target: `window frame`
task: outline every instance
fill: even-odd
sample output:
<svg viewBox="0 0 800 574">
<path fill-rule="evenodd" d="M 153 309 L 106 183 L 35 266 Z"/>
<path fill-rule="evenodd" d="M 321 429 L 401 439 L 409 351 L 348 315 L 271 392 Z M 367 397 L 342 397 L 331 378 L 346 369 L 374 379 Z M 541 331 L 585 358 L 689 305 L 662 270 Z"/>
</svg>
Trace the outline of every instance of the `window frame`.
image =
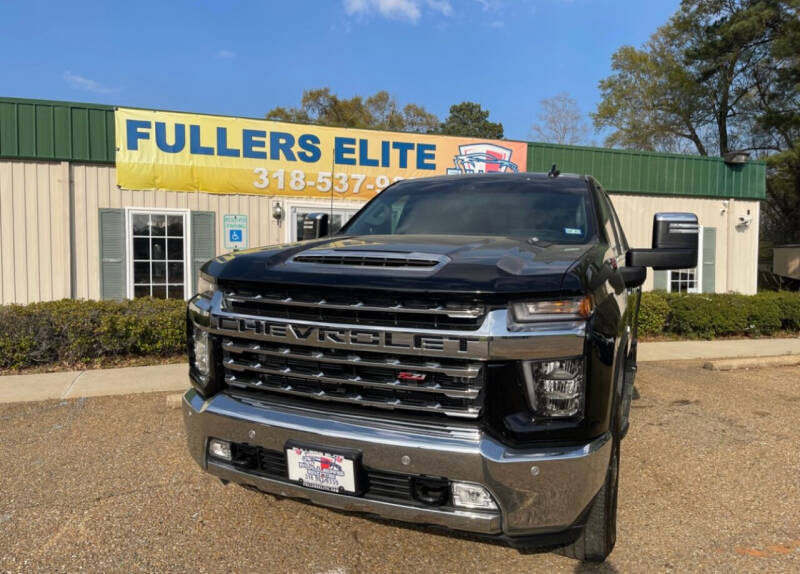
<svg viewBox="0 0 800 574">
<path fill-rule="evenodd" d="M 312 212 L 322 212 L 330 214 L 331 210 L 331 203 L 330 199 L 321 198 L 319 199 L 303 199 L 298 201 L 288 200 L 284 206 L 287 224 L 284 233 L 284 241 L 288 243 L 293 243 L 297 241 L 296 236 L 296 210 L 300 209 L 303 210 L 308 209 Z M 353 211 L 349 218 L 351 218 L 366 205 L 367 201 L 338 200 L 334 200 L 333 207 L 333 211 Z M 342 228 L 346 223 L 344 221 Z"/>
<path fill-rule="evenodd" d="M 698 245 L 696 266 L 694 268 L 690 268 L 683 270 L 667 270 L 667 282 L 666 287 L 668 293 L 674 292 L 672 290 L 673 273 L 678 273 L 689 270 L 694 272 L 694 282 L 695 284 L 693 290 L 687 289 L 686 293 L 698 294 L 702 293 L 703 267 L 703 226 L 698 226 Z"/>
<path fill-rule="evenodd" d="M 182 215 L 184 219 L 183 232 L 183 243 L 184 293 L 183 300 L 188 300 L 193 292 L 193 279 L 191 275 L 191 210 L 186 208 L 127 207 L 126 207 L 125 208 L 125 259 L 126 281 L 126 297 L 134 300 L 134 283 L 133 272 L 134 268 L 133 245 L 133 228 L 132 223 L 134 214 L 161 215 Z"/>
</svg>

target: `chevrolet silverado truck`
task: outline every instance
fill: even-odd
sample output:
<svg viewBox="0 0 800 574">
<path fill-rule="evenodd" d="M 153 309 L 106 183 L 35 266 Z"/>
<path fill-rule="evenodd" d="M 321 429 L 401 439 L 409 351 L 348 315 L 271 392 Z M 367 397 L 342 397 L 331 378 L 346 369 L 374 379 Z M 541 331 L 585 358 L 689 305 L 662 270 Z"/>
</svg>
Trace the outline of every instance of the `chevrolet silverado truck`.
<svg viewBox="0 0 800 574">
<path fill-rule="evenodd" d="M 217 257 L 203 266 L 197 294 L 189 301 L 187 321 L 191 386 L 182 400 L 190 454 L 203 469 L 224 481 L 341 510 L 470 533 L 522 548 L 545 547 L 584 561 L 604 561 L 615 544 L 620 442 L 627 430 L 636 364 L 638 304 L 647 269 L 693 268 L 697 260 L 697 217 L 686 213 L 655 214 L 651 249 L 631 249 L 607 193 L 593 177 L 550 173 L 452 175 L 396 182 L 371 200 L 338 232 L 327 237 L 326 214 L 313 214 L 304 221 L 304 241 L 235 252 Z"/>
</svg>

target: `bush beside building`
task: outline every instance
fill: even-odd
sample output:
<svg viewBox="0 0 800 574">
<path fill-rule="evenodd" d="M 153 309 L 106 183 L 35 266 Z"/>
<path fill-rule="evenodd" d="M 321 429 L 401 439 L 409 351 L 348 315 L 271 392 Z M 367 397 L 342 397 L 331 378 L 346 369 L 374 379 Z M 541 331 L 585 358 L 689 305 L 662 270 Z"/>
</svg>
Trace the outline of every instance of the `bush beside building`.
<svg viewBox="0 0 800 574">
<path fill-rule="evenodd" d="M 117 301 L 68 300 L 20 305 L 0 306 L 0 370 L 10 371 L 39 367 L 66 368 L 90 364 L 115 364 L 121 360 L 147 357 L 155 360 L 185 354 L 186 336 L 185 301 L 179 300 L 141 299 Z M 670 294 L 656 291 L 643 293 L 640 314 L 639 335 L 644 339 L 662 336 L 685 339 L 724 337 L 762 336 L 800 333 L 800 292 L 767 292 L 752 296 L 733 294 Z"/>
</svg>

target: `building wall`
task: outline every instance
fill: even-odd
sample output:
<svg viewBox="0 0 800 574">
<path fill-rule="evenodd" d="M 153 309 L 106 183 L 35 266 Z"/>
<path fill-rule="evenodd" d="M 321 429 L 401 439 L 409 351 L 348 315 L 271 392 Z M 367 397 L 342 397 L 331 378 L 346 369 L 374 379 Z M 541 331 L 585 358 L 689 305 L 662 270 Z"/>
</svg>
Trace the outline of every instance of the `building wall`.
<svg viewBox="0 0 800 574">
<path fill-rule="evenodd" d="M 0 304 L 29 303 L 70 297 L 69 208 L 69 165 L 65 162 L 0 161 Z"/>
<path fill-rule="evenodd" d="M 0 160 L 0 303 L 26 303 L 66 298 L 100 299 L 99 209 L 105 208 L 139 207 L 150 208 L 178 208 L 216 212 L 216 253 L 223 253 L 223 214 L 244 214 L 248 216 L 249 246 L 283 243 L 287 238 L 288 220 L 279 225 L 272 216 L 273 201 L 280 201 L 288 218 L 293 199 L 244 195 L 220 195 L 198 192 L 138 191 L 117 189 L 115 167 L 108 165 L 55 162 Z M 736 291 L 746 293 L 756 293 L 759 205 L 757 201 L 729 200 L 715 199 L 611 194 L 631 247 L 650 247 L 653 213 L 660 211 L 689 211 L 697 214 L 702 225 L 716 228 L 715 287 L 716 292 Z M 749 209 L 752 223 L 748 226 L 738 225 L 740 216 L 746 216 Z M 654 274 L 650 272 L 644 288 L 652 289 Z"/>
<path fill-rule="evenodd" d="M 650 247 L 652 240 L 652 220 L 655 212 L 692 212 L 697 215 L 700 225 L 716 228 L 715 280 L 715 291 L 721 293 L 732 291 L 753 295 L 757 290 L 757 272 L 759 221 L 759 202 L 750 200 L 729 200 L 701 198 L 667 197 L 644 195 L 640 196 L 611 194 L 612 200 L 631 247 Z M 653 288 L 653 272 L 649 270 L 644 289 L 649 290 Z M 739 223 L 739 216 L 750 218 L 751 223 L 747 227 Z"/>
<path fill-rule="evenodd" d="M 282 242 L 283 238 L 271 215 L 273 197 L 248 195 L 225 195 L 196 192 L 148 191 L 119 189 L 116 185 L 115 167 L 86 164 L 71 164 L 72 182 L 75 200 L 74 218 L 75 226 L 75 269 L 74 298 L 100 299 L 100 258 L 98 238 L 99 221 L 98 214 L 101 208 L 140 207 L 153 208 L 178 208 L 216 212 L 216 230 L 217 254 L 223 253 L 223 214 L 244 214 L 248 216 L 249 246 L 265 245 Z"/>
</svg>

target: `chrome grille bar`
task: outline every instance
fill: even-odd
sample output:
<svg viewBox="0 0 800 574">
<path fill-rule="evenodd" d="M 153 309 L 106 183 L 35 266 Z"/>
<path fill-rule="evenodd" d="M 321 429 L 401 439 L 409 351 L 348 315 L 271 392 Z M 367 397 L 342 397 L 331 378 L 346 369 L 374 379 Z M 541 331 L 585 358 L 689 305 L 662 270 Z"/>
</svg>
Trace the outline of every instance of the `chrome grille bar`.
<svg viewBox="0 0 800 574">
<path fill-rule="evenodd" d="M 345 357 L 338 357 L 320 348 L 314 348 L 308 353 L 301 353 L 298 349 L 284 346 L 273 348 L 268 348 L 256 342 L 247 343 L 237 342 L 231 339 L 223 339 L 223 349 L 231 353 L 250 353 L 290 359 L 311 360 L 334 364 L 343 364 L 368 367 L 387 368 L 436 373 L 440 373 L 450 377 L 473 379 L 479 376 L 481 367 L 479 364 L 467 364 L 462 367 L 443 366 L 437 362 L 429 362 L 422 364 L 403 362 L 400 358 L 388 357 L 383 360 L 371 360 L 359 354 L 350 353 Z"/>
<path fill-rule="evenodd" d="M 301 397 L 311 397 L 318 400 L 356 404 L 390 410 L 403 410 L 443 414 L 450 416 L 474 419 L 478 417 L 480 412 L 479 406 L 456 407 L 443 406 L 440 402 L 433 400 L 424 404 L 415 403 L 409 404 L 400 399 L 396 399 L 389 401 L 383 401 L 366 398 L 356 393 L 352 393 L 348 396 L 328 393 L 324 390 L 314 391 L 307 391 L 295 389 L 291 383 L 283 383 L 276 385 L 266 385 L 259 379 L 238 378 L 237 376 L 228 374 L 225 378 L 227 384 L 238 388 L 260 390 L 265 388 L 278 393 Z"/>
<path fill-rule="evenodd" d="M 222 362 L 226 383 L 232 388 L 238 388 L 278 397 L 289 395 L 317 401 L 330 401 L 384 409 L 435 413 L 456 417 L 477 418 L 481 411 L 484 395 L 485 365 L 473 359 L 442 358 L 434 359 L 394 352 L 327 348 L 316 345 L 314 340 L 303 340 L 304 344 L 256 340 L 245 336 L 226 335 L 221 338 Z"/>
<path fill-rule="evenodd" d="M 460 309 L 449 308 L 438 305 L 434 307 L 411 307 L 398 304 L 383 306 L 369 305 L 359 301 L 352 304 L 346 304 L 330 303 L 324 298 L 314 301 L 303 301 L 294 299 L 290 297 L 279 298 L 265 297 L 260 294 L 249 296 L 241 295 L 233 291 L 229 291 L 224 294 L 225 303 L 260 304 L 272 304 L 295 307 L 304 307 L 316 309 L 375 312 L 384 312 L 429 315 L 440 315 L 452 318 L 477 319 L 485 313 L 485 307 L 477 306 Z"/>
<path fill-rule="evenodd" d="M 337 384 L 355 385 L 366 388 L 423 392 L 428 393 L 437 393 L 448 397 L 474 399 L 478 397 L 481 389 L 475 388 L 452 389 L 444 387 L 437 383 L 426 385 L 410 385 L 398 380 L 384 382 L 365 379 L 358 375 L 341 377 L 328 376 L 322 371 L 310 374 L 294 370 L 290 367 L 278 368 L 263 367 L 260 363 L 255 363 L 229 358 L 224 361 L 225 369 L 242 372 L 253 372 L 270 375 L 279 376 Z"/>
</svg>

